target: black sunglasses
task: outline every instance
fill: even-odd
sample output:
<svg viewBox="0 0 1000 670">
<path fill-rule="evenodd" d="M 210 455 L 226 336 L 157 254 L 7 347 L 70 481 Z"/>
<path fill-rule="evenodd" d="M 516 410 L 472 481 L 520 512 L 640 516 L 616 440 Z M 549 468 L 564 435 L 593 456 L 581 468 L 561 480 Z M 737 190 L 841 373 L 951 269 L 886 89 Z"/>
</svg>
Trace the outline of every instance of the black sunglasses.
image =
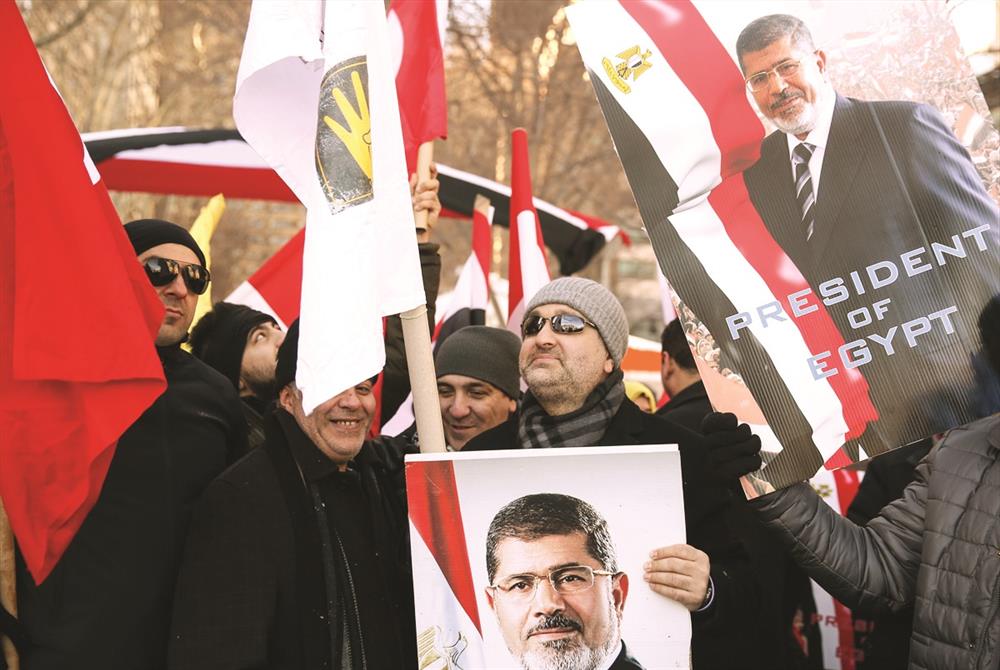
<svg viewBox="0 0 1000 670">
<path fill-rule="evenodd" d="M 151 257 L 142 262 L 147 276 L 154 287 L 161 287 L 170 284 L 180 273 L 188 290 L 196 294 L 201 295 L 206 291 L 211 280 L 211 276 L 209 270 L 200 265 L 183 263 L 175 260 L 156 257 Z"/>
<path fill-rule="evenodd" d="M 548 321 L 554 333 L 563 334 L 582 332 L 586 326 L 597 328 L 595 324 L 580 316 L 569 314 L 559 314 L 552 317 L 545 317 L 534 315 L 527 317 L 522 324 L 521 330 L 524 337 L 537 335 Z"/>
</svg>

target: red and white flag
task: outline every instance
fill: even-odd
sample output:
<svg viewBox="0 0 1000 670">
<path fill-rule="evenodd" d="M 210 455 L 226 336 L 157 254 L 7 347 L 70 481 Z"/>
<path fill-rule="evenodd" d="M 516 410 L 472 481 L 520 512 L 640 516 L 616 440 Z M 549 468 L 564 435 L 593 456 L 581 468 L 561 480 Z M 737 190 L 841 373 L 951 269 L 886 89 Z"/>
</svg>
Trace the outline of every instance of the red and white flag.
<svg viewBox="0 0 1000 670">
<path fill-rule="evenodd" d="M 242 136 L 281 177 L 307 208 L 300 317 L 301 330 L 296 384 L 302 390 L 304 410 L 308 413 L 325 400 L 380 371 L 385 361 L 381 317 L 417 307 L 424 301 L 392 65 L 389 59 L 387 22 L 381 4 L 363 1 L 312 3 L 270 0 L 253 3 L 237 83 L 233 113 Z"/>
<path fill-rule="evenodd" d="M 406 472 L 412 560 L 414 580 L 415 609 L 419 668 L 486 668 L 481 625 L 453 461 L 407 462 Z"/>
<path fill-rule="evenodd" d="M 509 246 L 509 271 L 508 328 L 520 336 L 520 327 L 523 320 L 525 307 L 537 291 L 550 281 L 543 238 L 537 212 L 534 207 L 531 182 L 527 133 L 523 128 L 517 128 L 512 133 L 511 211 Z"/>
<path fill-rule="evenodd" d="M 443 47 L 447 22 L 448 0 L 392 0 L 388 10 L 388 23 L 405 149 L 409 173 L 415 171 L 417 149 L 423 143 L 447 136 L 447 101 L 445 87 Z"/>
<path fill-rule="evenodd" d="M 138 263 L 100 177 L 63 102 L 40 59 L 14 2 L 0 2 L 0 62 L 0 88 L 8 93 L 0 97 L 0 436 L 0 494 L 21 552 L 36 583 L 43 581 L 58 561 L 98 497 L 119 437 L 166 388 L 154 342 L 164 310 Z"/>
<path fill-rule="evenodd" d="M 712 3 L 673 2 L 605 2 L 576 5 L 568 10 L 578 45 L 610 127 L 627 127 L 628 137 L 616 133 L 615 141 L 658 257 L 667 257 L 676 270 L 702 278 L 684 285 L 671 281 L 689 306 L 712 305 L 695 311 L 720 340 L 726 329 L 713 314 L 751 312 L 761 305 L 780 304 L 790 295 L 809 290 L 806 280 L 770 235 L 748 197 L 742 172 L 756 161 L 765 129 L 748 102 L 739 68 L 715 31 L 718 27 L 698 11 Z M 838 374 L 817 380 L 804 363 L 816 352 L 836 351 L 846 343 L 824 305 L 820 302 L 813 311 L 795 319 L 769 320 L 751 325 L 752 336 L 736 343 L 744 359 L 769 360 L 768 368 L 780 381 L 768 381 L 768 390 L 785 413 L 794 413 L 796 425 L 807 426 L 805 435 L 796 438 L 819 451 L 824 461 L 836 456 L 845 441 L 858 437 L 878 415 L 868 395 L 868 385 L 858 369 L 839 365 Z M 674 203 L 660 212 L 646 203 Z M 670 100 L 670 116 L 663 115 L 664 100 Z M 724 16 L 726 10 L 711 7 L 714 17 Z M 619 70 L 634 78 L 626 82 Z"/>
<path fill-rule="evenodd" d="M 457 330 L 470 325 L 485 325 L 485 317 L 489 301 L 489 281 L 491 242 L 491 228 L 493 209 L 486 198 L 477 195 L 473 216 L 472 249 L 469 257 L 461 271 L 455 287 L 447 300 L 439 300 L 438 316 L 432 338 L 435 352 L 444 340 Z M 414 423 L 413 400 L 411 393 L 394 414 L 381 428 L 382 435 L 396 436 L 408 429 Z"/>
</svg>

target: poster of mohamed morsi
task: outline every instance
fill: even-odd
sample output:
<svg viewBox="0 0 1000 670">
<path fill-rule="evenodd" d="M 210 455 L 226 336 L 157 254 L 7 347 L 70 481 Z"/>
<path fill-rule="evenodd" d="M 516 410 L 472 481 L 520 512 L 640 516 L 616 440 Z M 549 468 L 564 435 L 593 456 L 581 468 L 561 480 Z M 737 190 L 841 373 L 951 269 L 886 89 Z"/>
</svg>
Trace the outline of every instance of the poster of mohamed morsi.
<svg viewBox="0 0 1000 670">
<path fill-rule="evenodd" d="M 811 477 L 823 464 L 832 470 L 927 437 L 973 419 L 988 365 L 982 365 L 977 319 L 989 298 L 1000 291 L 998 137 L 942 2 L 849 4 L 840 2 L 704 2 L 583 2 L 567 10 L 579 48 L 661 268 L 688 314 L 687 333 L 711 338 L 694 344 L 700 368 L 711 373 L 707 389 L 716 408 L 738 410 L 765 440 L 765 466 L 757 474 L 763 490 Z"/>
<path fill-rule="evenodd" d="M 484 668 L 538 670 L 562 668 L 630 670 L 690 667 L 691 616 L 685 607 L 653 591 L 642 578 L 652 550 L 686 541 L 679 451 L 671 446 L 623 446 L 407 455 L 406 471 L 419 666 L 420 670 L 480 670 Z"/>
</svg>

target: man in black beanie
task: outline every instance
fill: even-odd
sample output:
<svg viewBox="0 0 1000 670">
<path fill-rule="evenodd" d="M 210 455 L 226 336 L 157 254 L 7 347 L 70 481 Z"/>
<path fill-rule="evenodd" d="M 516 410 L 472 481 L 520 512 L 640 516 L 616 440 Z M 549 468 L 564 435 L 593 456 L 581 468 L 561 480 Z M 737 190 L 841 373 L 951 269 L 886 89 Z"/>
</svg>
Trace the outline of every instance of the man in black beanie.
<svg viewBox="0 0 1000 670">
<path fill-rule="evenodd" d="M 224 375 L 238 392 L 247 424 L 250 449 L 256 448 L 264 443 L 263 416 L 276 395 L 275 374 L 278 350 L 285 338 L 285 333 L 272 316 L 247 306 L 218 301 L 211 311 L 203 315 L 192 331 L 189 341 L 192 354 Z"/>
<path fill-rule="evenodd" d="M 103 670 L 164 669 L 174 582 L 191 510 L 207 484 L 246 450 L 246 428 L 235 391 L 222 375 L 179 348 L 193 317 L 197 296 L 207 288 L 209 277 L 202 252 L 186 229 L 166 221 L 147 219 L 124 225 L 137 256 L 166 309 L 156 342 L 168 387 L 119 439 L 98 500 L 51 575 L 37 587 L 19 560 L 17 591 L 19 616 L 30 645 L 21 660 L 24 670 L 61 670 L 68 668 Z"/>
<path fill-rule="evenodd" d="M 298 354 L 299 321 L 293 322 L 277 355 L 276 384 L 280 386 L 278 407 L 264 418 L 266 442 L 211 483 L 196 510 L 178 576 L 168 663 L 170 670 L 217 670 L 221 668 L 282 668 L 290 670 L 312 670 L 317 668 L 405 670 L 416 667 L 417 658 L 402 452 L 364 439 L 375 413 L 372 379 L 365 379 L 318 405 L 312 413 L 305 415 L 295 378 Z"/>
<path fill-rule="evenodd" d="M 477 435 L 506 421 L 515 412 L 520 394 L 520 375 L 518 370 L 519 338 L 509 330 L 482 326 L 467 326 L 455 332 L 443 341 L 435 357 L 437 381 L 444 430 L 448 448 L 457 451 Z"/>
</svg>

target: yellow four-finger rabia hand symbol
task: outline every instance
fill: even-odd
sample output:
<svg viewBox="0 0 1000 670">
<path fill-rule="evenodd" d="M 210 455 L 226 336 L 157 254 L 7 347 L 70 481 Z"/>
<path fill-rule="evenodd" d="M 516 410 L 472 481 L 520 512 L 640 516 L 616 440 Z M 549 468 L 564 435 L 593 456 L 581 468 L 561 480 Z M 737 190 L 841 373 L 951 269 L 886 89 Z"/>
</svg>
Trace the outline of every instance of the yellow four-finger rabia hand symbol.
<svg viewBox="0 0 1000 670">
<path fill-rule="evenodd" d="M 332 96 L 349 127 L 347 129 L 328 115 L 324 115 L 323 120 L 344 144 L 368 179 L 372 179 L 371 134 L 371 125 L 369 109 L 359 72 L 351 72 L 351 79 L 358 106 L 356 110 L 343 92 L 338 88 L 332 88 Z"/>
</svg>

